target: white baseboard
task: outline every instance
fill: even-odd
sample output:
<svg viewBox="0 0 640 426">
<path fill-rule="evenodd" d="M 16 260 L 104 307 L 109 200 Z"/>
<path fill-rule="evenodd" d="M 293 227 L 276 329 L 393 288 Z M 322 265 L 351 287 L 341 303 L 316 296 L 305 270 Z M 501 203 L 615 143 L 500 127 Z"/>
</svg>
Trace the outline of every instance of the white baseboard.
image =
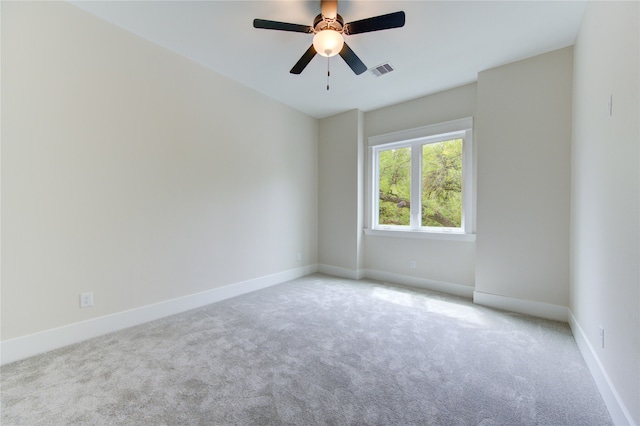
<svg viewBox="0 0 640 426">
<path fill-rule="evenodd" d="M 362 270 L 356 270 L 330 265 L 322 264 L 318 264 L 318 272 L 328 275 L 343 278 L 355 280 L 359 280 L 365 277 Z"/>
<path fill-rule="evenodd" d="M 539 302 L 513 298 L 475 291 L 473 293 L 473 301 L 477 304 L 494 308 L 533 316 L 548 319 L 565 322 L 568 322 L 568 309 L 567 307 Z"/>
<path fill-rule="evenodd" d="M 399 284 L 426 289 L 468 298 L 471 298 L 473 294 L 473 287 L 459 284 L 409 276 L 371 269 L 364 269 L 364 277 L 367 278 L 386 282 Z"/>
<path fill-rule="evenodd" d="M 292 280 L 318 271 L 318 265 L 311 265 L 220 287 L 203 292 L 104 316 L 0 342 L 0 365 L 6 364 L 102 335 L 158 319 L 193 309 L 230 298 Z"/>
<path fill-rule="evenodd" d="M 596 352 L 591 344 L 571 311 L 569 309 L 569 324 L 578 347 L 593 377 L 615 425 L 633 425 L 635 424 L 630 413 L 620 398 L 607 373 L 599 359 Z"/>
</svg>

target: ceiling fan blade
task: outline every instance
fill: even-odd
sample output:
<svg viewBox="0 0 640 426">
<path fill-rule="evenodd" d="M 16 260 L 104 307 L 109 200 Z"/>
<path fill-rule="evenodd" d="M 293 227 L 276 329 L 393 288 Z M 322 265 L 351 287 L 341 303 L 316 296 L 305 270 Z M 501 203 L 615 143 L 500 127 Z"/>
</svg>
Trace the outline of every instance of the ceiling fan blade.
<svg viewBox="0 0 640 426">
<path fill-rule="evenodd" d="M 325 18 L 334 19 L 337 17 L 337 0 L 321 0 L 321 13 Z"/>
<path fill-rule="evenodd" d="M 361 74 L 367 70 L 366 66 L 349 46 L 345 42 L 339 54 L 353 71 L 357 75 Z"/>
<path fill-rule="evenodd" d="M 402 11 L 392 13 L 355 21 L 345 24 L 344 31 L 345 33 L 350 35 L 395 28 L 404 26 L 405 22 L 405 13 Z"/>
<path fill-rule="evenodd" d="M 316 50 L 312 44 L 308 50 L 307 50 L 290 71 L 290 73 L 295 74 L 300 74 L 305 68 L 313 58 L 316 54 Z"/>
<path fill-rule="evenodd" d="M 286 31 L 294 32 L 307 33 L 313 33 L 313 28 L 307 25 L 295 24 L 276 21 L 265 20 L 261 19 L 254 19 L 253 24 L 254 28 L 266 29 Z"/>
</svg>

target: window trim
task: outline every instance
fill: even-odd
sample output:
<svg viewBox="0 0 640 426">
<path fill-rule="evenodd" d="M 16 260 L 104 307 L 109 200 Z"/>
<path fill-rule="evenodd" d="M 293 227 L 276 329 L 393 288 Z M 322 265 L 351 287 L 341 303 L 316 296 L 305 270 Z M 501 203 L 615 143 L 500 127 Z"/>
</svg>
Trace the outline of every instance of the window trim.
<svg viewBox="0 0 640 426">
<path fill-rule="evenodd" d="M 422 238 L 470 241 L 475 240 L 475 185 L 473 161 L 473 119 L 471 117 L 382 135 L 368 137 L 369 155 L 369 170 L 367 182 L 367 213 L 365 234 L 369 235 L 386 236 L 394 236 L 406 238 Z M 379 199 L 374 193 L 377 187 L 379 179 L 378 160 L 378 152 L 396 147 L 405 147 L 410 146 L 412 150 L 411 163 L 412 170 L 421 170 L 422 155 L 421 147 L 426 144 L 444 141 L 464 137 L 462 158 L 463 164 L 462 190 L 463 194 L 463 202 L 462 225 L 458 228 L 420 227 L 420 218 L 413 212 L 410 226 L 378 225 Z M 421 202 L 420 179 L 412 179 L 411 198 L 412 204 Z"/>
</svg>

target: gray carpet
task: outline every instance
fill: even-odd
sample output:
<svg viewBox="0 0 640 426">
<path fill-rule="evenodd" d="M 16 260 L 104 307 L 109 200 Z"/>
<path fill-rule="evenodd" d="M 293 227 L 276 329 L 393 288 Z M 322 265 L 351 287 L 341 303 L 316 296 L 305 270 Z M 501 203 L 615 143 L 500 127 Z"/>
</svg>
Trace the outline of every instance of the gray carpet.
<svg viewBox="0 0 640 426">
<path fill-rule="evenodd" d="M 611 420 L 567 325 L 479 307 L 464 299 L 367 281 L 352 281 L 314 275 L 10 364 L 1 368 L 2 425 L 269 425 L 273 424 L 310 425 L 611 425 Z"/>
</svg>

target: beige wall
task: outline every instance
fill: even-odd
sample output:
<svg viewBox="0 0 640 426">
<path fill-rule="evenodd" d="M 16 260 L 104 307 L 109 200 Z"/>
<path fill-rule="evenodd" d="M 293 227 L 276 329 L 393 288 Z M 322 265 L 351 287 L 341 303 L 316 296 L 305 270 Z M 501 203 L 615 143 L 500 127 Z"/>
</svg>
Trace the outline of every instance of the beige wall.
<svg viewBox="0 0 640 426">
<path fill-rule="evenodd" d="M 618 394 L 618 402 L 627 410 L 617 420 L 619 424 L 640 424 L 640 184 L 640 103 L 639 32 L 640 10 L 638 2 L 589 2 L 575 46 L 572 165 L 571 311 L 601 368 Z M 605 329 L 605 348 L 600 343 L 600 325 Z M 613 98 L 612 116 L 608 114 L 607 104 L 611 94 Z"/>
<path fill-rule="evenodd" d="M 406 277 L 418 278 L 472 287 L 474 283 L 475 265 L 475 241 L 450 241 L 402 238 L 366 235 L 364 241 L 364 266 L 366 270 L 386 272 Z M 370 137 L 474 116 L 476 107 L 476 83 L 372 111 L 366 112 L 364 118 L 364 126 L 365 142 Z M 410 268 L 410 260 L 416 260 L 416 269 Z M 366 174 L 370 171 L 365 168 Z"/>
<path fill-rule="evenodd" d="M 476 85 L 470 84 L 455 89 L 365 113 L 355 110 L 322 119 L 319 125 L 319 260 L 321 271 L 352 278 L 367 276 L 388 279 L 413 284 L 422 284 L 418 281 L 406 281 L 414 279 L 447 284 L 455 284 L 468 287 L 470 292 L 474 283 L 475 241 L 449 241 L 385 237 L 362 234 L 366 225 L 367 206 L 366 180 L 368 159 L 367 137 L 474 116 Z M 410 260 L 416 260 L 416 269 L 410 268 Z"/>
<path fill-rule="evenodd" d="M 104 22 L 63 2 L 2 2 L 2 340 L 12 338 L 203 291 L 233 283 L 317 263 L 317 121 L 200 66 Z M 79 310 L 79 292 L 93 291 L 95 307 Z"/>
<path fill-rule="evenodd" d="M 322 119 L 319 123 L 319 194 L 318 198 L 319 210 L 319 260 L 321 272 L 336 273 L 353 278 L 357 278 L 361 267 L 362 214 L 362 129 L 362 111 L 354 110 Z"/>
<path fill-rule="evenodd" d="M 365 137 L 368 137 L 436 124 L 467 117 L 474 117 L 476 110 L 476 82 L 466 85 L 383 108 L 366 112 L 365 117 Z"/>
<path fill-rule="evenodd" d="M 572 48 L 569 47 L 479 73 L 478 81 L 477 118 L 475 122 L 477 157 L 477 251 L 475 284 L 477 292 L 568 307 L 569 282 L 570 141 L 571 137 Z"/>
</svg>

